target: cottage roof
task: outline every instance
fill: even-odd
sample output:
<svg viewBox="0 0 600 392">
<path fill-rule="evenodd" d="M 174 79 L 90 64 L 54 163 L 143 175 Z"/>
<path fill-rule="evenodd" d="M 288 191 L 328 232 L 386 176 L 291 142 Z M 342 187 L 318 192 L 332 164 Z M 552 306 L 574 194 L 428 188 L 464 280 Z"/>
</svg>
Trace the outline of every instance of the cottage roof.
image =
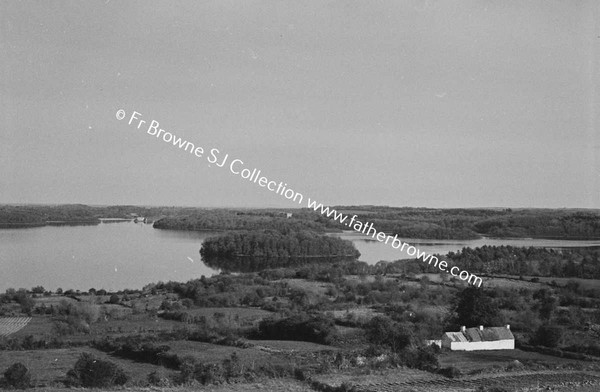
<svg viewBox="0 0 600 392">
<path fill-rule="evenodd" d="M 514 340 L 514 336 L 508 327 L 489 327 L 484 329 L 476 328 L 468 328 L 461 332 L 446 332 L 445 336 L 449 338 L 451 342 L 480 342 L 504 340 Z"/>
<path fill-rule="evenodd" d="M 445 332 L 445 334 L 443 334 L 451 340 L 449 341 L 456 342 L 468 342 L 468 341 L 465 335 L 464 336 L 462 332 Z"/>
</svg>

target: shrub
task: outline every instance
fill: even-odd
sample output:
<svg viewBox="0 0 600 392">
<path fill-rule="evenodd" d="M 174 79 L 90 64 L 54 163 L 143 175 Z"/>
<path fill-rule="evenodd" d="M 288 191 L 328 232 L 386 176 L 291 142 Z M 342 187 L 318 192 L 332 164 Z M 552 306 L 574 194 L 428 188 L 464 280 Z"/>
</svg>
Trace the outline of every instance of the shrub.
<svg viewBox="0 0 600 392">
<path fill-rule="evenodd" d="M 115 385 L 122 385 L 126 383 L 129 378 L 121 368 L 112 362 L 98 359 L 88 353 L 82 353 L 80 357 L 72 369 L 67 372 L 67 383 L 72 386 L 95 387 L 107 387 Z"/>
<path fill-rule="evenodd" d="M 74 315 L 58 317 L 53 320 L 53 327 L 54 331 L 58 336 L 62 336 L 71 335 L 79 332 L 89 334 L 91 330 L 89 324 L 85 321 Z"/>
<path fill-rule="evenodd" d="M 443 368 L 439 370 L 439 373 L 446 377 L 451 378 L 457 378 L 461 376 L 462 375 L 461 371 L 457 368 L 453 366 Z"/>
<path fill-rule="evenodd" d="M 548 347 L 553 348 L 558 346 L 563 334 L 563 330 L 561 327 L 548 325 L 543 325 L 538 328 L 535 338 L 535 343 L 541 345 Z"/>
<path fill-rule="evenodd" d="M 118 295 L 116 294 L 112 294 L 109 299 L 109 303 L 114 304 L 118 304 L 120 301 L 120 299 Z"/>
<path fill-rule="evenodd" d="M 196 361 L 194 357 L 189 356 L 182 359 L 180 364 L 181 378 L 181 382 L 188 383 L 195 380 L 203 384 L 215 384 L 225 381 L 224 368 L 219 364 L 204 364 Z"/>
<path fill-rule="evenodd" d="M 477 392 L 509 392 L 509 390 L 505 388 L 500 386 L 494 385 L 490 386 L 482 385 L 481 386 L 480 385 L 476 391 Z"/>
<path fill-rule="evenodd" d="M 99 320 L 98 319 L 100 315 L 100 308 L 94 304 L 86 303 L 78 303 L 75 307 L 74 311 L 76 316 L 81 320 L 85 321 L 88 324 L 92 324 Z"/>
<path fill-rule="evenodd" d="M 366 335 L 369 342 L 378 346 L 386 345 L 390 347 L 394 352 L 398 352 L 411 343 L 411 336 L 410 331 L 406 330 L 401 324 L 393 321 L 389 318 L 385 316 L 377 316 L 372 318 L 366 327 Z"/>
<path fill-rule="evenodd" d="M 435 350 L 430 347 L 420 347 L 416 348 L 406 348 L 397 352 L 395 356 L 393 357 L 396 364 L 428 371 L 434 371 L 439 368 L 439 364 Z"/>
<path fill-rule="evenodd" d="M 164 387 L 168 387 L 172 386 L 172 384 L 171 380 L 167 374 L 163 371 L 159 370 L 157 370 L 148 374 L 147 380 L 149 384 L 153 386 Z"/>
<path fill-rule="evenodd" d="M 228 359 L 223 360 L 223 367 L 226 378 L 228 382 L 242 378 L 243 378 L 244 374 L 244 367 L 241 363 L 238 355 L 235 351 Z"/>
<path fill-rule="evenodd" d="M 31 376 L 27 368 L 23 364 L 18 362 L 10 366 L 4 373 L 4 377 L 6 381 L 10 386 L 21 389 L 24 389 L 29 387 L 31 383 Z"/>
<path fill-rule="evenodd" d="M 329 344 L 335 332 L 334 321 L 321 315 L 314 316 L 302 315 L 298 315 L 278 320 L 270 319 L 261 320 L 258 330 L 258 335 L 264 339 L 287 340 L 306 341 L 324 344 Z"/>
<path fill-rule="evenodd" d="M 105 352 L 110 352 L 115 355 L 141 362 L 156 364 L 160 364 L 167 367 L 177 368 L 179 364 L 173 362 L 165 353 L 171 349 L 168 345 L 162 345 L 155 342 L 153 337 L 135 336 L 128 336 L 121 338 L 111 339 L 107 337 L 101 340 L 91 342 L 93 347 Z"/>
</svg>

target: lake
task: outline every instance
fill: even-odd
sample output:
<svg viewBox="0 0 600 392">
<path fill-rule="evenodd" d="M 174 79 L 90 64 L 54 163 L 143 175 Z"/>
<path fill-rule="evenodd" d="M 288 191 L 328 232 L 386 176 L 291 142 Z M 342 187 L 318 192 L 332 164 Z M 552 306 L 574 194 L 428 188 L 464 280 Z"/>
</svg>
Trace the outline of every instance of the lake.
<svg viewBox="0 0 600 392">
<path fill-rule="evenodd" d="M 171 231 L 153 229 L 151 225 L 129 222 L 121 223 L 106 223 L 90 226 L 50 226 L 22 229 L 0 229 L 0 265 L 1 273 L 0 290 L 4 291 L 7 287 L 21 287 L 30 288 L 37 285 L 53 290 L 57 288 L 87 290 L 91 288 L 112 290 L 130 288 L 138 289 L 149 283 L 168 280 L 185 281 L 205 275 L 209 276 L 217 272 L 203 264 L 200 259 L 199 249 L 204 239 L 214 233 Z"/>
<path fill-rule="evenodd" d="M 21 229 L 0 229 L 0 292 L 10 288 L 29 288 L 39 285 L 51 290 L 72 288 L 86 291 L 90 288 L 113 290 L 128 288 L 139 289 L 149 283 L 160 281 L 183 281 L 219 273 L 201 262 L 199 250 L 203 240 L 216 233 L 206 232 L 173 231 L 153 229 L 151 225 L 129 222 L 117 223 L 105 223 L 89 226 L 49 226 Z M 467 247 L 474 247 L 486 245 L 537 246 L 543 247 L 600 246 L 600 241 L 570 241 L 526 239 L 486 239 L 473 240 L 435 240 L 405 239 L 409 244 L 429 253 L 444 254 Z M 395 260 L 410 257 L 398 250 L 354 232 L 346 232 L 336 235 L 353 242 L 362 255 L 360 259 L 372 264 L 382 260 Z"/>
<path fill-rule="evenodd" d="M 472 240 L 449 240 L 427 239 L 413 239 L 405 238 L 401 240 L 421 250 L 431 254 L 446 254 L 450 252 L 455 252 L 465 247 L 475 248 L 485 246 L 483 245 L 494 246 L 508 245 L 516 247 L 539 247 L 552 248 L 589 247 L 600 246 L 600 240 L 588 241 L 562 240 L 530 239 L 510 239 L 484 238 Z M 406 253 L 406 249 L 402 252 L 398 249 L 393 249 L 390 242 L 387 244 L 381 243 L 365 235 L 352 231 L 347 231 L 340 234 L 333 234 L 339 237 L 352 241 L 357 249 L 361 252 L 361 260 L 374 264 L 381 260 L 390 261 L 408 258 L 415 258 Z"/>
</svg>

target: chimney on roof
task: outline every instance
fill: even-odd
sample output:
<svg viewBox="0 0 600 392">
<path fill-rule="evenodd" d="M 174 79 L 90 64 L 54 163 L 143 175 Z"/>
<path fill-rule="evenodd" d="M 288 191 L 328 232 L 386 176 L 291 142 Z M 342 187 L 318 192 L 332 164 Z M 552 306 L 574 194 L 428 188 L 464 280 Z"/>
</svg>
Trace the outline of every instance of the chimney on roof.
<svg viewBox="0 0 600 392">
<path fill-rule="evenodd" d="M 461 332 L 465 333 L 464 332 L 466 331 L 466 327 L 465 326 L 461 326 L 460 331 Z"/>
<path fill-rule="evenodd" d="M 480 325 L 479 328 L 480 331 L 483 331 L 484 328 L 483 325 Z"/>
<path fill-rule="evenodd" d="M 506 324 L 506 329 L 510 330 L 510 324 Z"/>
</svg>

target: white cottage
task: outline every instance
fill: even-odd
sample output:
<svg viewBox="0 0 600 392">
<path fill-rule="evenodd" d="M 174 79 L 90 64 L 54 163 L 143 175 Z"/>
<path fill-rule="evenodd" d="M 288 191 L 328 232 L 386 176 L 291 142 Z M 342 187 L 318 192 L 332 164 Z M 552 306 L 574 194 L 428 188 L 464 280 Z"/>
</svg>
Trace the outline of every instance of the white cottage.
<svg viewBox="0 0 600 392">
<path fill-rule="evenodd" d="M 466 328 L 462 326 L 460 332 L 447 332 L 442 336 L 441 343 L 442 347 L 448 348 L 454 351 L 494 350 L 510 349 L 514 349 L 515 345 L 514 337 L 510 329 L 510 324 L 503 327 L 492 327 L 484 328 L 482 325 L 477 328 Z"/>
</svg>

